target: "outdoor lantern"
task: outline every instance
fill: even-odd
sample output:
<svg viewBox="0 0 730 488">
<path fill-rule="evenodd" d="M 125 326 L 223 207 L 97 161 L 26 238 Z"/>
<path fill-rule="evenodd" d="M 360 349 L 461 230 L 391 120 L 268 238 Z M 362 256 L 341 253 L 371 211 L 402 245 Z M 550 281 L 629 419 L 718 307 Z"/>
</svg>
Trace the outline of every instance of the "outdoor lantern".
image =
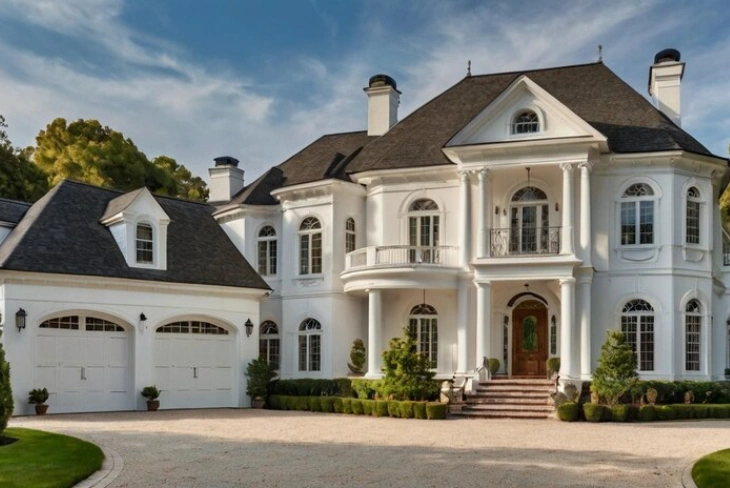
<svg viewBox="0 0 730 488">
<path fill-rule="evenodd" d="M 20 308 L 16 314 L 16 327 L 17 327 L 19 331 L 27 326 L 26 325 L 26 319 L 27 315 L 26 311 L 22 308 Z"/>
<path fill-rule="evenodd" d="M 144 313 L 140 313 L 139 319 L 140 327 L 141 330 L 144 330 L 147 319 L 146 315 Z"/>
<path fill-rule="evenodd" d="M 253 331 L 253 324 L 249 318 L 245 323 L 245 329 L 247 338 L 248 337 L 250 337 Z"/>
</svg>

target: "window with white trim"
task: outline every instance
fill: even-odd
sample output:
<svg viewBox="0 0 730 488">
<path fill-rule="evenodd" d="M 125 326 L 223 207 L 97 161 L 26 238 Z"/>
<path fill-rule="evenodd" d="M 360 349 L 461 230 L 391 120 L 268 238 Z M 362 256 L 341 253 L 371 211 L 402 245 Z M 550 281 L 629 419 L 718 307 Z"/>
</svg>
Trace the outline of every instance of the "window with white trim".
<svg viewBox="0 0 730 488">
<path fill-rule="evenodd" d="M 700 244 L 700 216 L 701 200 L 699 191 L 695 186 L 688 188 L 686 195 L 686 233 L 685 240 L 686 244 Z"/>
<path fill-rule="evenodd" d="M 540 124 L 538 116 L 534 111 L 527 109 L 519 112 L 513 119 L 511 125 L 511 134 L 521 134 L 536 133 L 540 131 Z"/>
<path fill-rule="evenodd" d="M 259 274 L 263 276 L 276 275 L 277 271 L 277 238 L 275 229 L 271 226 L 267 225 L 260 230 L 258 236 L 258 268 Z"/>
<path fill-rule="evenodd" d="M 274 369 L 278 370 L 280 366 L 280 338 L 277 324 L 273 321 L 267 320 L 262 323 L 260 327 L 260 339 L 259 356 L 267 361 Z"/>
<path fill-rule="evenodd" d="M 192 334 L 215 335 L 228 335 L 229 331 L 219 326 L 209 323 L 201 321 L 178 321 L 161 326 L 156 329 L 156 333 Z"/>
<path fill-rule="evenodd" d="M 299 348 L 298 369 L 303 372 L 312 371 L 321 371 L 321 348 L 322 344 L 321 335 L 321 324 L 316 320 L 312 318 L 307 318 L 300 324 L 299 331 Z"/>
<path fill-rule="evenodd" d="M 621 197 L 620 210 L 620 219 L 621 245 L 653 244 L 654 240 L 654 228 L 655 194 L 651 186 L 646 183 L 635 183 L 628 187 Z"/>
<path fill-rule="evenodd" d="M 702 321 L 701 306 L 698 300 L 692 299 L 687 304 L 685 310 L 685 371 L 700 371 L 700 366 L 701 352 L 700 354 Z"/>
<path fill-rule="evenodd" d="M 438 249 L 440 237 L 440 214 L 438 205 L 432 199 L 417 199 L 409 207 L 408 225 L 409 245 L 411 248 L 409 251 L 409 262 L 416 263 L 438 264 L 439 259 Z"/>
<path fill-rule="evenodd" d="M 139 223 L 136 228 L 136 262 L 143 264 L 153 264 L 153 250 L 154 246 L 153 235 L 153 229 L 151 225 L 143 223 Z"/>
<path fill-rule="evenodd" d="M 621 320 L 621 332 L 624 334 L 627 344 L 631 345 L 633 350 L 637 354 L 638 366 L 639 371 L 654 371 L 654 331 L 655 315 L 653 307 L 646 301 L 639 299 L 634 299 L 627 302 L 622 309 Z"/>
<path fill-rule="evenodd" d="M 94 332 L 124 332 L 124 328 L 120 325 L 107 320 L 91 316 L 75 316 L 56 317 L 45 321 L 40 324 L 38 328 L 47 329 L 74 330 L 82 330 Z"/>
<path fill-rule="evenodd" d="M 356 250 L 356 226 L 355 222 L 353 218 L 349 218 L 346 220 L 345 235 L 345 253 L 349 253 Z"/>
<path fill-rule="evenodd" d="M 302 222 L 299 229 L 300 255 L 300 275 L 317 274 L 322 273 L 322 233 L 320 221 L 314 217 L 307 217 Z"/>
<path fill-rule="evenodd" d="M 409 315 L 409 325 L 408 330 L 411 337 L 416 340 L 418 347 L 418 351 L 424 355 L 429 361 L 432 368 L 437 368 L 438 348 L 438 314 L 435 308 L 427 304 L 420 304 L 412 308 Z"/>
</svg>

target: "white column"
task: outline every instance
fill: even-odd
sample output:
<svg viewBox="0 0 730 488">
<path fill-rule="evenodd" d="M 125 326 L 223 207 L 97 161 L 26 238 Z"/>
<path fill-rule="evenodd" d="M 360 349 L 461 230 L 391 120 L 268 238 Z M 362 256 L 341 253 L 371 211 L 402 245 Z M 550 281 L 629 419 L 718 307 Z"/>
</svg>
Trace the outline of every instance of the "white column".
<svg viewBox="0 0 730 488">
<path fill-rule="evenodd" d="M 460 220 L 459 235 L 460 257 L 460 266 L 465 269 L 468 268 L 468 264 L 470 260 L 471 232 L 471 221 L 470 188 L 469 173 L 466 171 L 459 171 L 460 185 Z"/>
<path fill-rule="evenodd" d="M 479 202 L 477 248 L 477 257 L 489 257 L 488 246 L 488 208 L 489 204 L 488 193 L 488 171 L 486 168 L 482 168 L 478 173 L 479 189 Z"/>
<path fill-rule="evenodd" d="M 371 290 L 368 290 L 368 370 L 365 377 L 373 379 L 382 378 L 382 363 L 381 359 L 382 347 L 381 339 L 382 325 L 382 294 L 381 290 Z"/>
<path fill-rule="evenodd" d="M 573 183 L 573 165 L 565 163 L 560 165 L 563 172 L 563 192 L 562 215 L 562 236 L 560 250 L 561 254 L 574 254 L 573 234 L 574 220 Z"/>
<path fill-rule="evenodd" d="M 560 279 L 561 293 L 561 316 L 560 359 L 561 365 L 560 372 L 560 376 L 565 379 L 577 379 L 573 358 L 575 337 L 574 330 L 574 312 L 575 290 L 575 278 Z"/>
<path fill-rule="evenodd" d="M 592 167 L 592 163 L 588 162 L 580 163 L 581 178 L 580 181 L 580 246 L 582 254 L 583 266 L 589 267 L 592 266 L 591 261 L 591 247 L 591 204 L 590 181 L 590 174 Z"/>
<path fill-rule="evenodd" d="M 469 281 L 465 279 L 459 280 L 457 302 L 457 373 L 466 373 L 468 366 L 467 360 L 468 348 L 467 344 L 468 328 L 469 306 L 468 308 Z"/>
<path fill-rule="evenodd" d="M 592 278 L 586 276 L 579 279 L 581 301 L 579 314 L 580 328 L 580 370 L 582 379 L 587 380 L 591 378 L 591 311 L 591 288 Z"/>
<path fill-rule="evenodd" d="M 482 363 L 484 358 L 490 356 L 489 340 L 490 336 L 491 308 L 491 282 L 476 282 L 477 290 L 476 331 L 476 365 L 477 369 Z"/>
</svg>

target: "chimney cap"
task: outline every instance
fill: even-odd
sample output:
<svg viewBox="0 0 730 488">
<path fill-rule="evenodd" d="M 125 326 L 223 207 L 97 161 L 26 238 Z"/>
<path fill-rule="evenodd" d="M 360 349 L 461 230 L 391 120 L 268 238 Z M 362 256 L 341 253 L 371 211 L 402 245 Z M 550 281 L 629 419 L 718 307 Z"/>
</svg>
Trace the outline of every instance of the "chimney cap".
<svg viewBox="0 0 730 488">
<path fill-rule="evenodd" d="M 368 86 L 371 87 L 386 86 L 390 86 L 397 91 L 397 85 L 395 80 L 391 77 L 387 75 L 383 74 L 377 74 L 371 77 L 370 77 Z"/>
<path fill-rule="evenodd" d="M 656 54 L 654 60 L 654 64 L 657 64 L 665 62 L 680 62 L 680 53 L 677 49 L 669 48 L 660 51 Z"/>
<path fill-rule="evenodd" d="M 222 156 L 214 158 L 216 168 L 217 166 L 231 166 L 238 167 L 239 160 L 233 157 L 229 156 Z"/>
</svg>

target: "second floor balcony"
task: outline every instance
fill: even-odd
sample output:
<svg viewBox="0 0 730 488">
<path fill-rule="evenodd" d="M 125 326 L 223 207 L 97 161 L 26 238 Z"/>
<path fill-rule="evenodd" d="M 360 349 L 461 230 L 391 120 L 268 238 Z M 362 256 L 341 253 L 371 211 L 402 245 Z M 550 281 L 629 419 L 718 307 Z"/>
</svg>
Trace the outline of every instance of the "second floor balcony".
<svg viewBox="0 0 730 488">
<path fill-rule="evenodd" d="M 458 259 L 458 248 L 454 246 L 425 246 L 392 245 L 388 246 L 371 246 L 356 250 L 346 255 L 345 272 L 355 269 L 363 268 L 394 267 L 410 267 L 421 266 L 454 268 L 459 266 Z"/>
<path fill-rule="evenodd" d="M 524 226 L 489 230 L 489 245 L 490 257 L 511 257 L 545 255 L 555 255 L 560 253 L 561 227 L 551 227 Z"/>
</svg>

